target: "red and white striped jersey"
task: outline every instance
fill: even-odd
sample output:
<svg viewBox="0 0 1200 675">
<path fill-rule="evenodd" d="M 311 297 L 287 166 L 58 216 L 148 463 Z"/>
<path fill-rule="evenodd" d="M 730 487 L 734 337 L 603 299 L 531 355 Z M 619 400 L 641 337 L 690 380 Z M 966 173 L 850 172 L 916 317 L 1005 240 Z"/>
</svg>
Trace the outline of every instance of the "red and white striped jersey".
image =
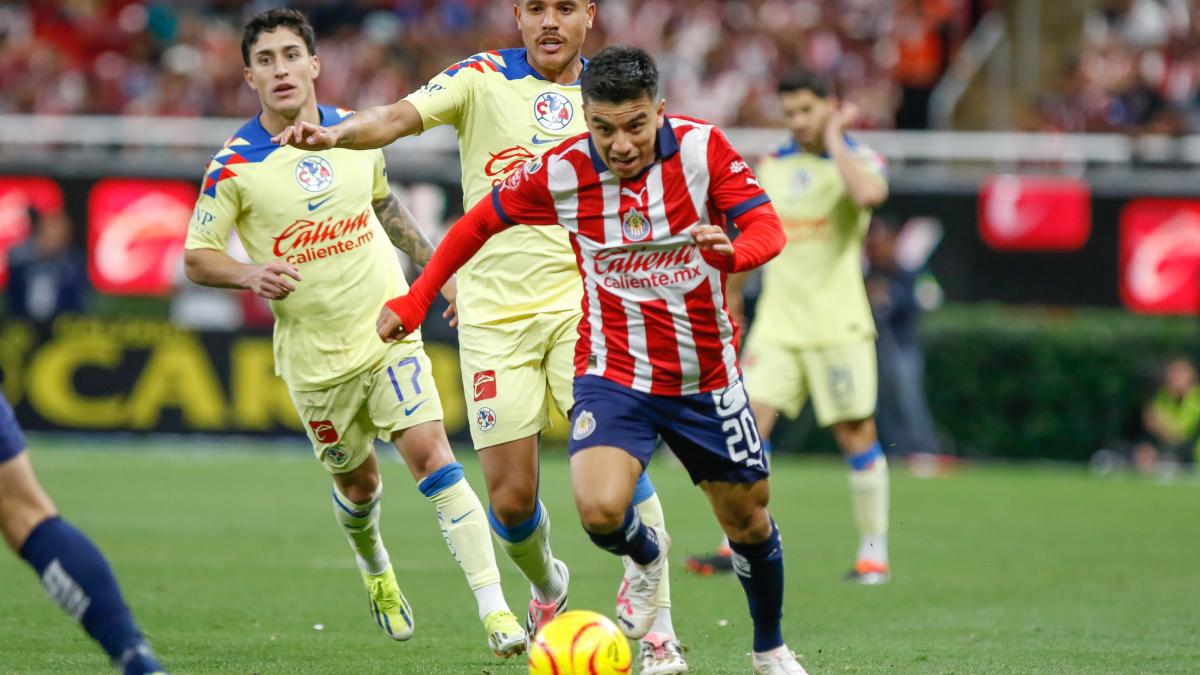
<svg viewBox="0 0 1200 675">
<path fill-rule="evenodd" d="M 587 133 L 571 138 L 510 176 L 492 192 L 492 207 L 507 223 L 560 224 L 569 232 L 585 288 L 576 354 L 576 375 L 594 374 L 652 395 L 687 395 L 724 388 L 740 377 L 737 355 L 737 328 L 727 312 L 724 294 L 725 274 L 704 259 L 688 231 L 696 224 L 723 224 L 769 201 L 751 170 L 717 127 L 698 120 L 669 115 L 658 133 L 655 162 L 637 177 L 622 180 L 608 170 Z"/>
</svg>

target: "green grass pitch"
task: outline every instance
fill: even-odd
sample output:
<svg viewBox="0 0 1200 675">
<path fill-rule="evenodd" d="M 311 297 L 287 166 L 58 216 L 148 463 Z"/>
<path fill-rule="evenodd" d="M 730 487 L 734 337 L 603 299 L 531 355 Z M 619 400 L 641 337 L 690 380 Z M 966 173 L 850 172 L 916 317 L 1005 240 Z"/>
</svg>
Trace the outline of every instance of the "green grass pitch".
<svg viewBox="0 0 1200 675">
<path fill-rule="evenodd" d="M 1133 478 L 1098 479 L 1080 470 L 1055 468 L 972 468 L 942 479 L 919 480 L 893 470 L 892 584 L 868 589 L 842 583 L 855 544 L 843 468 L 834 461 L 781 459 L 774 468 L 772 509 L 784 536 L 787 572 L 784 634 L 811 673 L 1023 673 L 1197 672 L 1200 656 L 1200 480 L 1161 484 Z M 169 441 L 105 443 L 72 450 L 82 442 L 33 440 L 35 467 L 65 515 L 97 540 L 118 572 L 127 598 L 167 665 L 176 673 L 524 673 L 524 660 L 500 661 L 488 652 L 471 596 L 440 538 L 433 513 L 401 464 L 385 462 L 384 534 L 403 589 L 414 606 L 418 629 L 412 641 L 393 644 L 372 624 L 354 562 L 329 510 L 329 479 L 299 445 L 264 446 L 236 440 L 201 447 L 190 441 L 175 453 Z M 690 578 L 679 566 L 686 552 L 709 548 L 718 536 L 706 503 L 680 468 L 658 461 L 653 472 L 674 538 L 672 578 L 676 625 L 695 673 L 747 673 L 750 629 L 743 597 L 735 578 Z M 11 554 L 0 556 L 0 673 L 104 672 L 100 651 L 45 598 L 29 569 Z M 588 543 L 575 518 L 564 458 L 558 452 L 544 458 L 543 497 L 553 517 L 555 553 L 572 567 L 571 606 L 609 613 L 621 570 L 617 560 Z M 508 601 L 520 615 L 529 596 L 514 567 L 500 553 Z M 483 491 L 471 451 L 459 451 L 474 487 Z"/>
</svg>

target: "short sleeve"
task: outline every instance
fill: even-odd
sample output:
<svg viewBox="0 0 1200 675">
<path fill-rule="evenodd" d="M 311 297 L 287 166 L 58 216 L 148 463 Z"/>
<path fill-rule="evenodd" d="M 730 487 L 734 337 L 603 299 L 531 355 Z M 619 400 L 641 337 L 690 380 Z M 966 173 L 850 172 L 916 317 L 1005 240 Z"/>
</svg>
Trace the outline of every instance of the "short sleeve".
<svg viewBox="0 0 1200 675">
<path fill-rule="evenodd" d="M 709 198 L 716 210 L 724 214 L 728 219 L 733 220 L 770 200 L 760 185 L 751 168 L 733 147 L 724 134 L 717 128 L 713 126 L 708 145 L 708 157 L 710 177 Z"/>
<path fill-rule="evenodd" d="M 390 193 L 390 187 L 387 176 L 386 161 L 382 150 L 377 150 L 376 153 L 373 174 L 372 199 L 377 200 L 387 197 Z"/>
<path fill-rule="evenodd" d="M 405 98 L 410 103 L 416 108 L 421 117 L 424 131 L 442 125 L 458 125 L 472 96 L 472 91 L 481 73 L 469 66 L 470 59 L 451 66 Z"/>
<path fill-rule="evenodd" d="M 491 197 L 493 206 L 497 214 L 508 224 L 549 225 L 557 224 L 559 220 L 553 197 L 548 188 L 547 171 L 544 167 L 544 157 L 538 157 L 526 162 L 521 168 L 513 172 L 498 186 L 492 189 Z"/>
<path fill-rule="evenodd" d="M 230 232 L 236 225 L 241 209 L 240 190 L 230 178 L 212 178 L 206 170 L 205 184 L 198 198 L 189 224 L 185 245 L 185 249 L 214 249 L 222 251 L 226 249 Z"/>
</svg>

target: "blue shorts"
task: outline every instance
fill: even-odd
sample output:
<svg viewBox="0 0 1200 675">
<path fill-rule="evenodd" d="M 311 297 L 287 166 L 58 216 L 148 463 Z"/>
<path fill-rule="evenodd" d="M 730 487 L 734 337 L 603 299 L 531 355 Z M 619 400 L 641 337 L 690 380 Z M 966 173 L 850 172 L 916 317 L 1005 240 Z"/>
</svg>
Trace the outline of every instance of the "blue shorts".
<svg viewBox="0 0 1200 675">
<path fill-rule="evenodd" d="M 768 477 L 769 471 L 756 423 L 740 380 L 726 389 L 692 395 L 666 396 L 643 393 L 593 374 L 575 378 L 570 455 L 595 445 L 622 448 L 646 468 L 660 436 L 682 462 L 694 483 L 705 481 L 740 483 L 753 483 Z"/>
<path fill-rule="evenodd" d="M 22 452 L 25 447 L 24 438 L 15 418 L 14 411 L 4 396 L 0 392 L 0 463 L 6 462 Z"/>
</svg>

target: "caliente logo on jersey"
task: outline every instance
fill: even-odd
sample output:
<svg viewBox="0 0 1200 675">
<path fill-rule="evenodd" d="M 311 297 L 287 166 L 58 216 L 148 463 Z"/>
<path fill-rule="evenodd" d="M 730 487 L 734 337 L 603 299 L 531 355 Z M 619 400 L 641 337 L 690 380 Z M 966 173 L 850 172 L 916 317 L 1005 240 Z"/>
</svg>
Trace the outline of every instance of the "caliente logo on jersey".
<svg viewBox="0 0 1200 675">
<path fill-rule="evenodd" d="M 549 131 L 560 131 L 566 128 L 571 122 L 573 118 L 573 105 L 566 97 L 556 92 L 544 92 L 535 99 L 533 107 L 533 113 L 536 121 L 544 128 Z"/>
<path fill-rule="evenodd" d="M 305 190 L 313 193 L 325 191 L 333 184 L 334 177 L 331 164 L 324 158 L 316 155 L 309 155 L 300 159 L 296 166 L 295 173 L 295 178 L 298 185 Z"/>
</svg>

